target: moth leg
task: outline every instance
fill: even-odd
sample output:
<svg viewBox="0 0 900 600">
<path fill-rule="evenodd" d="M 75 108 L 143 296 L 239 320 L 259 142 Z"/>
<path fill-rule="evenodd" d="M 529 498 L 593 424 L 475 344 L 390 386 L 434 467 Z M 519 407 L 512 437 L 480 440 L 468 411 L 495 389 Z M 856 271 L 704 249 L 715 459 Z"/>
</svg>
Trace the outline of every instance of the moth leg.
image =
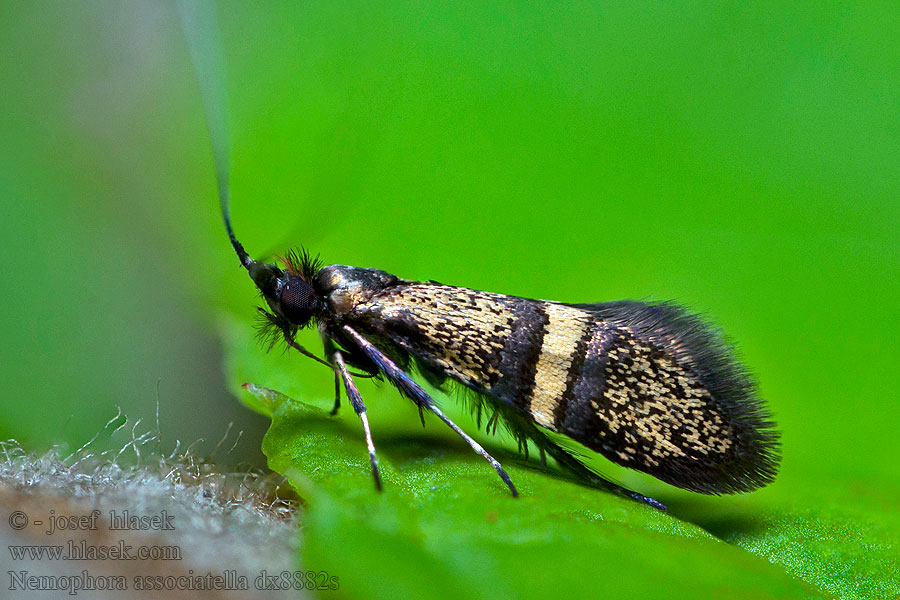
<svg viewBox="0 0 900 600">
<path fill-rule="evenodd" d="M 366 440 L 375 486 L 378 491 L 382 491 L 382 487 L 375 450 L 366 413 L 366 409 L 361 396 L 346 366 L 341 352 L 336 350 L 332 356 L 335 364 L 343 381 L 350 403 L 362 422 Z"/>
<path fill-rule="evenodd" d="M 507 421 L 512 431 L 518 432 L 517 438 L 527 438 L 539 449 L 542 469 L 546 470 L 546 458 L 548 454 L 555 459 L 561 468 L 573 473 L 583 480 L 598 488 L 602 488 L 619 496 L 626 497 L 643 503 L 665 512 L 667 507 L 659 501 L 630 490 L 603 477 L 584 464 L 574 455 L 562 447 L 549 437 L 546 432 L 539 430 L 532 421 L 525 419 L 522 415 L 507 411 L 502 415 Z"/>
<path fill-rule="evenodd" d="M 559 464 L 589 481 L 610 491 L 617 495 L 627 497 L 638 501 L 664 512 L 668 511 L 666 505 L 653 498 L 645 496 L 606 479 L 596 474 L 570 454 L 544 437 L 546 445 L 546 450 Z"/>
<path fill-rule="evenodd" d="M 405 395 L 414 401 L 418 406 L 427 408 L 452 429 L 492 466 L 510 490 L 513 496 L 517 497 L 518 493 L 510 478 L 498 461 L 491 456 L 484 448 L 468 435 L 443 413 L 426 392 L 388 357 L 352 328 L 343 324 L 342 329 L 363 351 L 379 368 L 384 375 Z"/>
<path fill-rule="evenodd" d="M 302 354 L 316 361 L 333 369 L 333 366 L 328 362 L 316 356 L 307 350 L 306 348 L 294 341 L 288 332 L 284 332 L 285 341 L 287 345 L 297 350 Z M 375 376 L 373 374 L 353 372 L 348 372 L 357 377 L 366 378 L 371 378 Z M 259 310 L 266 314 L 268 316 L 275 318 L 261 308 Z"/>
<path fill-rule="evenodd" d="M 335 369 L 334 373 L 335 377 L 335 396 L 334 405 L 332 409 L 329 414 L 334 417 L 338 413 L 340 406 L 341 395 L 340 393 L 341 375 L 338 369 Z"/>
<path fill-rule="evenodd" d="M 286 343 L 291 347 L 297 350 L 302 354 L 320 363 L 332 367 L 329 363 L 308 351 L 305 347 L 295 342 L 290 331 L 286 329 L 281 329 Z M 267 318 L 271 322 L 280 328 L 282 327 L 281 321 L 276 316 L 257 306 L 257 310 Z"/>
</svg>

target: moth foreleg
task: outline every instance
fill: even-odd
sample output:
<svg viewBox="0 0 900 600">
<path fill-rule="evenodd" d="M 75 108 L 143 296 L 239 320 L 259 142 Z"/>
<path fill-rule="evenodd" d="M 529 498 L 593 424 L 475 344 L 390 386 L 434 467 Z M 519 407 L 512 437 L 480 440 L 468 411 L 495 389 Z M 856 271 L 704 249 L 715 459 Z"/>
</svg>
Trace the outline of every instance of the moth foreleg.
<svg viewBox="0 0 900 600">
<path fill-rule="evenodd" d="M 492 466 L 510 490 L 513 496 L 518 496 L 518 492 L 508 475 L 497 460 L 492 457 L 486 450 L 445 415 L 426 392 L 388 357 L 360 334 L 348 325 L 343 325 L 342 329 L 378 367 L 381 372 L 404 394 L 414 401 L 418 406 L 427 408 L 452 429 Z"/>
<path fill-rule="evenodd" d="M 381 491 L 382 487 L 374 445 L 366 413 L 366 407 L 351 375 L 347 368 L 342 355 L 340 351 L 336 350 L 332 355 L 334 363 L 343 381 L 349 401 L 362 422 L 374 480 L 376 488 Z M 336 410 L 338 401 L 336 401 L 335 411 Z"/>
<path fill-rule="evenodd" d="M 331 367 L 330 363 L 313 354 L 304 347 L 296 342 L 289 331 L 284 331 L 283 335 L 286 343 L 291 347 L 297 350 L 302 354 L 320 363 Z M 271 318 L 275 318 L 262 309 L 258 309 Z"/>
</svg>

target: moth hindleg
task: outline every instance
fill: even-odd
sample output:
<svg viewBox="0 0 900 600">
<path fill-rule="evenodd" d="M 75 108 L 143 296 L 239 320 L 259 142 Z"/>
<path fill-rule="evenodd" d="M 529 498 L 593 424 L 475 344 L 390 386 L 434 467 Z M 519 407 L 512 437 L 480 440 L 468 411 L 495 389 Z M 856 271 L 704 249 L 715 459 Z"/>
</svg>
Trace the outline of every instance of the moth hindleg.
<svg viewBox="0 0 900 600">
<path fill-rule="evenodd" d="M 361 396 L 344 361 L 342 354 L 339 350 L 335 350 L 332 355 L 333 360 L 336 367 L 336 372 L 339 372 L 344 384 L 348 398 L 354 410 L 361 420 L 365 435 L 374 480 L 376 488 L 381 491 L 382 487 L 374 445 L 366 413 L 366 409 Z M 337 402 L 335 408 L 337 408 Z"/>
<path fill-rule="evenodd" d="M 420 407 L 427 408 L 452 429 L 492 466 L 504 482 L 508 486 L 514 497 L 518 496 L 518 492 L 508 475 L 497 460 L 492 457 L 486 450 L 445 415 L 426 392 L 388 357 L 360 334 L 348 325 L 343 325 L 342 329 L 377 366 L 381 371 L 402 393 L 410 398 Z"/>
<path fill-rule="evenodd" d="M 664 504 L 653 498 L 640 494 L 607 479 L 579 460 L 577 454 L 563 447 L 551 438 L 546 431 L 539 429 L 531 420 L 516 412 L 503 408 L 504 405 L 497 405 L 497 411 L 492 418 L 503 419 L 508 429 L 513 435 L 521 448 L 527 448 L 527 441 L 533 443 L 539 450 L 541 466 L 546 471 L 546 455 L 553 457 L 562 469 L 573 473 L 596 487 L 604 489 L 620 496 L 636 500 L 662 511 L 668 510 Z"/>
<path fill-rule="evenodd" d="M 664 512 L 668 510 L 666 505 L 655 499 L 638 493 L 604 478 L 599 475 L 583 464 L 570 454 L 554 444 L 549 444 L 546 451 L 562 466 L 584 478 L 620 496 L 631 498 Z"/>
<path fill-rule="evenodd" d="M 655 499 L 641 494 L 609 480 L 603 477 L 584 464 L 569 452 L 548 438 L 546 434 L 539 432 L 536 427 L 531 426 L 529 436 L 539 448 L 541 452 L 542 465 L 546 470 L 545 452 L 554 458 L 560 466 L 597 486 L 605 489 L 617 495 L 639 501 L 664 512 L 668 510 L 666 505 Z"/>
</svg>

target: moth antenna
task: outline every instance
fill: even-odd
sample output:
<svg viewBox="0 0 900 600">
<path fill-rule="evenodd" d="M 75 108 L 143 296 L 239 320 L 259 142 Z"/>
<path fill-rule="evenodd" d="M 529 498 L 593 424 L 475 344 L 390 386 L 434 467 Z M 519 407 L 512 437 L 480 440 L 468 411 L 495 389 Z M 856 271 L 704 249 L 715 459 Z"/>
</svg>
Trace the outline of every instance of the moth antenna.
<svg viewBox="0 0 900 600">
<path fill-rule="evenodd" d="M 237 239 L 231 224 L 229 207 L 228 204 L 227 173 L 224 187 L 220 178 L 219 183 L 220 204 L 225 225 L 231 243 L 243 266 L 249 270 L 250 266 L 254 262 Z"/>
<path fill-rule="evenodd" d="M 221 212 L 228 236 L 235 251 L 243 266 L 248 269 L 254 262 L 237 239 L 230 220 L 229 199 L 230 192 L 229 177 L 229 159 L 228 114 L 222 45 L 215 7 L 210 0 L 196 1 L 178 0 L 177 5 L 179 16 L 193 62 L 207 121 L 216 169 L 217 186 Z"/>
</svg>

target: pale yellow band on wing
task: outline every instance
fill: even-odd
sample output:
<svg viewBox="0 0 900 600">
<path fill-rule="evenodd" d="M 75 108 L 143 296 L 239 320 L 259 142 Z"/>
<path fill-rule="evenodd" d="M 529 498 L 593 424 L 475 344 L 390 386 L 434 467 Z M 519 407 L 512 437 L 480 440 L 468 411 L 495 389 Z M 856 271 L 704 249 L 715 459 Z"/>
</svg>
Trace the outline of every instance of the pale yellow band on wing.
<svg viewBox="0 0 900 600">
<path fill-rule="evenodd" d="M 576 353 L 577 345 L 589 326 L 590 316 L 582 310 L 562 305 L 547 303 L 542 306 L 548 318 L 541 350 L 536 366 L 535 379 L 530 398 L 530 414 L 539 425 L 553 428 L 553 411 L 565 392 L 567 377 Z"/>
</svg>

